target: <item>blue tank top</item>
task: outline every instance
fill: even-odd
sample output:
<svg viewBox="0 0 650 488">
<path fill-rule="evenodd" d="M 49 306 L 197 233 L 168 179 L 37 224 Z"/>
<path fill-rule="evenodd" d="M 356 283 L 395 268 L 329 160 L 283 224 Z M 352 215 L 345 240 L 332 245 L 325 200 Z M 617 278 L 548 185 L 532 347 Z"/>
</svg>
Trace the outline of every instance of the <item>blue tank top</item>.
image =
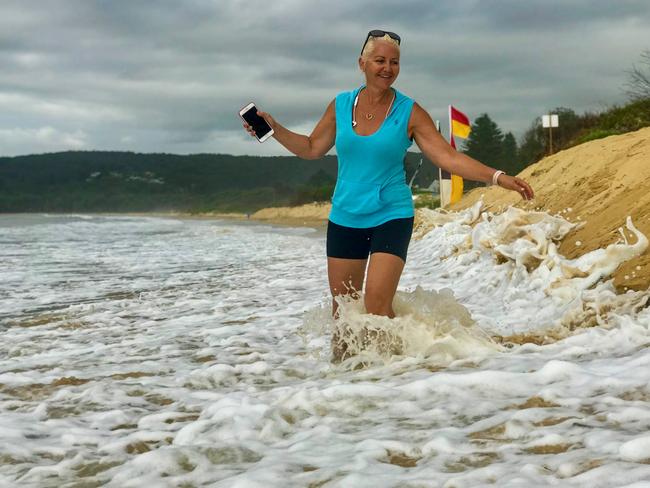
<svg viewBox="0 0 650 488">
<path fill-rule="evenodd" d="M 405 180 L 404 161 L 407 150 L 412 143 L 408 136 L 408 124 L 414 101 L 395 89 L 395 98 L 389 114 L 376 132 L 368 136 L 361 136 L 355 133 L 352 127 L 352 114 L 354 101 L 363 86 L 351 91 L 338 94 L 335 100 L 336 126 L 336 137 L 335 142 L 338 159 L 338 176 L 332 200 L 332 207 L 329 218 L 334 223 L 348 227 L 361 228 L 375 227 L 392 219 L 414 217 L 414 212 L 411 192 Z"/>
</svg>

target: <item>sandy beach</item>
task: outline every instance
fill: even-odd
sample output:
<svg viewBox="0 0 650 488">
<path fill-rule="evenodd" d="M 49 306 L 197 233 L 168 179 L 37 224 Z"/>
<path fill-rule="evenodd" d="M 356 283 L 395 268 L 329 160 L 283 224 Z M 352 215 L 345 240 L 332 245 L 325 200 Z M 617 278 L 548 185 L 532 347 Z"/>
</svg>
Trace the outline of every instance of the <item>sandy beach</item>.
<svg viewBox="0 0 650 488">
<path fill-rule="evenodd" d="M 286 225 L 301 225 L 319 228 L 325 226 L 331 207 L 331 203 L 321 202 L 315 202 L 310 204 L 294 207 L 277 207 L 261 209 L 250 216 L 252 220 L 264 221 L 275 224 Z"/>
</svg>

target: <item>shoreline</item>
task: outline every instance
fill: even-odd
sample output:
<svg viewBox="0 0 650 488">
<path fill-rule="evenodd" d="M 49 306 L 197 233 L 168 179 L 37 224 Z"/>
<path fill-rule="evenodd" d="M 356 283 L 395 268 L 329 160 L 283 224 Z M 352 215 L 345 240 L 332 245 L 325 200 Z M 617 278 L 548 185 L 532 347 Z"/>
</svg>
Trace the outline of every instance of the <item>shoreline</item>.
<svg viewBox="0 0 650 488">
<path fill-rule="evenodd" d="M 325 229 L 327 224 L 327 217 L 323 218 L 294 216 L 282 213 L 277 215 L 257 217 L 254 212 L 250 214 L 233 212 L 229 213 L 212 212 L 196 213 L 171 211 L 167 212 L 162 211 L 142 212 L 83 212 L 79 211 L 69 212 L 14 212 L 0 213 L 0 217 L 12 217 L 26 215 L 47 215 L 70 216 L 78 215 L 91 216 L 105 216 L 150 217 L 184 219 L 191 220 L 225 220 L 237 222 L 246 222 L 260 224 L 266 224 L 289 227 L 305 227 L 317 229 Z M 274 211 L 274 207 L 263 209 L 257 212 L 263 212 Z M 285 208 L 301 208 L 299 207 L 282 207 Z"/>
</svg>

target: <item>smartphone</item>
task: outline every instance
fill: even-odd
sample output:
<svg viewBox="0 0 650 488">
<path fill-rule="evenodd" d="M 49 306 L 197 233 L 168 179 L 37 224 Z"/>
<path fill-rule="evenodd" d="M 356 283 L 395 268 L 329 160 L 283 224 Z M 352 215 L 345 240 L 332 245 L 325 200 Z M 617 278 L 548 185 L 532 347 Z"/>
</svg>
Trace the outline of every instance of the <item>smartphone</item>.
<svg viewBox="0 0 650 488">
<path fill-rule="evenodd" d="M 274 132 L 273 130 L 265 120 L 257 114 L 257 108 L 253 102 L 251 102 L 240 110 L 239 113 L 240 117 L 252 127 L 259 142 L 263 142 L 269 138 Z"/>
</svg>

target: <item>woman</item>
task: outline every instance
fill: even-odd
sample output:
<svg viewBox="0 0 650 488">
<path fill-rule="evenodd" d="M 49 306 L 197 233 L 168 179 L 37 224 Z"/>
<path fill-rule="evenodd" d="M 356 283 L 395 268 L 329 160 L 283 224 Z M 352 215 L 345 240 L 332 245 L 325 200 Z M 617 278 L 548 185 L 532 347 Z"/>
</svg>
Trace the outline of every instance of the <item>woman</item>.
<svg viewBox="0 0 650 488">
<path fill-rule="evenodd" d="M 357 298 L 365 283 L 364 305 L 368 313 L 394 318 L 392 303 L 405 262 L 413 225 L 414 210 L 410 191 L 405 181 L 403 162 L 407 150 L 414 140 L 426 157 L 448 172 L 471 180 L 494 183 L 504 188 L 519 192 L 524 199 L 533 198 L 533 190 L 525 181 L 496 170 L 454 150 L 438 132 L 429 114 L 410 98 L 391 87 L 400 72 L 400 37 L 392 32 L 373 30 L 368 34 L 358 61 L 359 67 L 365 76 L 366 84 L 350 92 L 341 93 L 331 102 L 310 136 L 298 134 L 283 127 L 266 112 L 257 112 L 273 127 L 275 139 L 295 155 L 304 159 L 316 159 L 322 157 L 336 144 L 338 159 L 338 175 L 327 231 L 328 276 L 335 316 L 337 307 L 336 296 L 346 294 Z M 251 127 L 245 123 L 244 127 L 254 136 Z"/>
</svg>

